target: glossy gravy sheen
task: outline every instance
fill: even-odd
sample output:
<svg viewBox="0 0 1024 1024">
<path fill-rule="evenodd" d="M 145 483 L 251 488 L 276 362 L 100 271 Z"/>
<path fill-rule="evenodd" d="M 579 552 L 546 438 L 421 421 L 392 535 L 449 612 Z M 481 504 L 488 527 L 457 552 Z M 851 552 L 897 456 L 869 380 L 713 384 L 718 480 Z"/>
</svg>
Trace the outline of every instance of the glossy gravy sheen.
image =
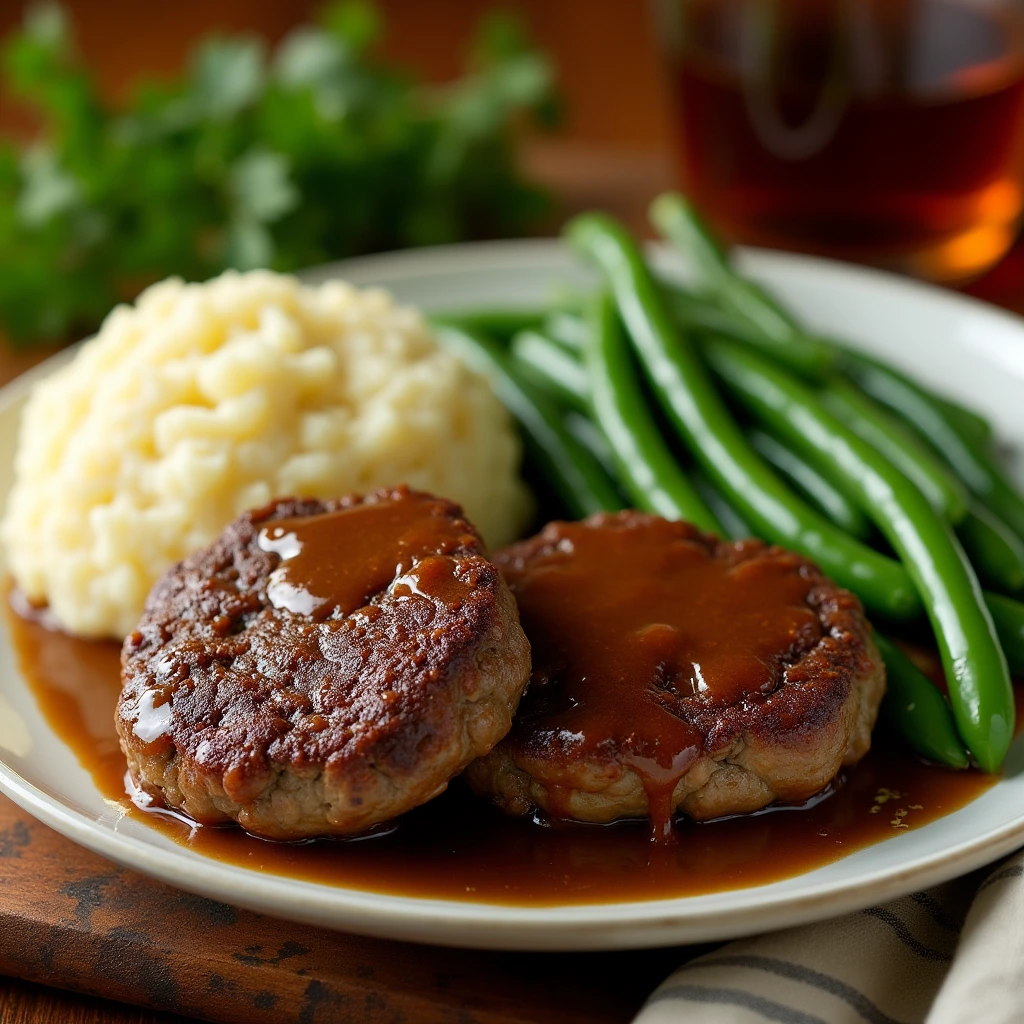
<svg viewBox="0 0 1024 1024">
<path fill-rule="evenodd" d="M 402 584 L 412 591 L 426 590 L 454 604 L 465 597 L 465 588 L 453 579 L 447 563 L 435 561 L 435 556 L 444 556 L 463 546 L 473 546 L 476 540 L 445 514 L 447 505 L 427 495 L 410 494 L 399 500 L 382 499 L 318 515 L 271 521 L 257 536 L 260 549 L 280 555 L 282 564 L 269 576 L 268 595 L 273 606 L 321 619 L 333 614 L 350 615 L 405 572 Z M 358 557 L 327 557 L 329 552 L 358 552 Z"/>
<path fill-rule="evenodd" d="M 652 517 L 626 522 L 610 516 L 602 524 L 554 522 L 541 534 L 550 549 L 519 564 L 514 556 L 499 555 L 501 569 L 518 601 L 523 627 L 532 644 L 534 675 L 512 733 L 512 742 L 529 755 L 556 762 L 562 754 L 572 761 L 601 756 L 609 747 L 639 776 L 647 795 L 654 835 L 669 836 L 675 786 L 702 754 L 704 735 L 687 717 L 687 698 L 699 696 L 702 707 L 732 706 L 748 694 L 771 693 L 783 680 L 786 665 L 817 644 L 824 630 L 808 599 L 815 586 L 803 559 L 758 548 L 731 564 L 688 525 Z M 558 787 L 547 786 L 552 811 L 559 813 Z"/>
<path fill-rule="evenodd" d="M 446 794 L 404 817 L 392 832 L 360 840 L 283 844 L 256 839 L 235 828 L 191 827 L 177 817 L 137 809 L 124 792 L 125 762 L 115 733 L 113 711 L 119 688 L 119 649 L 116 644 L 74 639 L 10 612 L 4 601 L 11 636 L 23 670 L 49 723 L 92 775 L 100 791 L 129 816 L 145 821 L 195 852 L 254 870 L 391 894 L 529 905 L 625 901 L 695 895 L 773 882 L 830 863 L 858 849 L 948 814 L 985 792 L 996 780 L 973 771 L 955 773 L 929 767 L 901 751 L 893 751 L 884 734 L 876 733 L 876 749 L 827 796 L 798 809 L 780 809 L 745 818 L 678 825 L 679 843 L 669 845 L 650 844 L 646 822 L 609 826 L 539 826 L 527 820 L 509 818 L 467 793 L 457 779 Z"/>
</svg>

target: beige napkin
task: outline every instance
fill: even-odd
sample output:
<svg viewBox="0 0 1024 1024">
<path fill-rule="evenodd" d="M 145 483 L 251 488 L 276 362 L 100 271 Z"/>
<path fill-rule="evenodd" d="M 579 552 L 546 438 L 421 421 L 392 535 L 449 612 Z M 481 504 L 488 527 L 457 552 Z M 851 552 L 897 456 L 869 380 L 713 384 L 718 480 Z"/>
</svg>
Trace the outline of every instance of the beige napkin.
<svg viewBox="0 0 1024 1024">
<path fill-rule="evenodd" d="M 1024 1020 L 1024 855 L 1023 851 L 997 867 L 856 914 L 730 943 L 679 968 L 653 993 L 633 1024 L 841 1024 L 1021 1024 Z"/>
</svg>

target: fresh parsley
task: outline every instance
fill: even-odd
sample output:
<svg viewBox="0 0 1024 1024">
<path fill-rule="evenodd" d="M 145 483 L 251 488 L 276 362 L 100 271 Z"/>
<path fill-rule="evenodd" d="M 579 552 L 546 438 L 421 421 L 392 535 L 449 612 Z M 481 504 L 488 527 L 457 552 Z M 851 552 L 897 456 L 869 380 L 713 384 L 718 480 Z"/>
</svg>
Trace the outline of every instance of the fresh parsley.
<svg viewBox="0 0 1024 1024">
<path fill-rule="evenodd" d="M 193 53 L 186 73 L 177 81 L 142 85 L 125 109 L 111 109 L 78 59 L 68 15 L 55 3 L 30 8 L 23 25 L 2 46 L 2 86 L 36 111 L 42 130 L 31 145 L 0 139 L 0 325 L 16 344 L 65 339 L 93 328 L 114 303 L 130 298 L 144 285 L 171 274 L 201 280 L 229 267 L 290 270 L 357 253 L 525 232 L 547 210 L 544 194 L 521 179 L 514 161 L 515 128 L 526 117 L 549 122 L 556 108 L 551 65 L 531 46 L 515 20 L 495 15 L 482 25 L 462 79 L 434 88 L 382 64 L 373 51 L 384 26 L 372 4 L 352 0 L 328 6 L 316 23 L 297 27 L 271 52 L 260 38 L 245 35 L 207 38 Z"/>
</svg>

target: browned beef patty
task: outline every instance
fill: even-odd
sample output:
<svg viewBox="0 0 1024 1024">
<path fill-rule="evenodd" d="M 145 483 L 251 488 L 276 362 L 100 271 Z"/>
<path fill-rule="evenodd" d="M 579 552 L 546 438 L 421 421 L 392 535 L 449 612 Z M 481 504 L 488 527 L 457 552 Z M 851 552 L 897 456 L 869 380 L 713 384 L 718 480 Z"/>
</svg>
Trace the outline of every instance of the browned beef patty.
<svg viewBox="0 0 1024 1024">
<path fill-rule="evenodd" d="M 514 600 L 474 529 L 451 502 L 401 489 L 334 501 L 284 500 L 240 517 L 210 546 L 169 570 L 153 588 L 137 630 L 124 641 L 117 727 L 133 778 L 145 791 L 203 823 L 236 821 L 252 833 L 279 839 L 362 832 L 434 797 L 472 760 L 486 753 L 506 734 L 530 672 L 530 655 Z"/>
<path fill-rule="evenodd" d="M 509 736 L 467 770 L 469 783 L 513 815 L 540 808 L 552 816 L 592 822 L 647 816 L 662 834 L 677 810 L 700 820 L 759 809 L 775 800 L 800 801 L 820 791 L 841 769 L 865 754 L 885 686 L 884 669 L 857 598 L 829 581 L 813 564 L 790 552 L 755 541 L 724 543 L 685 524 L 635 512 L 595 516 L 581 523 L 551 523 L 537 536 L 498 553 L 495 558 L 518 601 L 523 625 L 533 649 L 533 679 Z"/>
</svg>

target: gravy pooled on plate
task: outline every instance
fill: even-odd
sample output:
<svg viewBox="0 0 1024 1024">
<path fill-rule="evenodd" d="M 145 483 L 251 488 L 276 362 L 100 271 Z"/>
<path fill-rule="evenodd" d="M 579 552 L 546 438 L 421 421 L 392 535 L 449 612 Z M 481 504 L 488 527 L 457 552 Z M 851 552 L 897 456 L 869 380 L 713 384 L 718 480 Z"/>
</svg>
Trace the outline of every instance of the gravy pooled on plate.
<svg viewBox="0 0 1024 1024">
<path fill-rule="evenodd" d="M 775 805 L 760 813 L 702 823 L 678 821 L 678 844 L 649 844 L 645 828 L 636 820 L 605 826 L 564 822 L 546 828 L 488 807 L 456 781 L 443 795 L 401 817 L 394 829 L 361 841 L 267 842 L 234 827 L 201 827 L 153 806 L 144 811 L 125 794 L 125 766 L 110 712 L 119 691 L 118 646 L 111 642 L 83 640 L 46 628 L 39 616 L 23 617 L 7 609 L 6 621 L 22 673 L 48 723 L 88 771 L 106 800 L 192 851 L 246 869 L 387 894 L 529 906 L 541 906 L 655 899 L 699 895 L 773 882 L 834 862 L 861 848 L 934 821 L 971 802 L 995 784 L 996 777 L 973 770 L 952 772 L 924 764 L 897 742 L 878 742 L 857 766 L 844 771 L 830 795 L 797 806 Z M 21 614 L 32 611 L 20 600 Z"/>
</svg>

